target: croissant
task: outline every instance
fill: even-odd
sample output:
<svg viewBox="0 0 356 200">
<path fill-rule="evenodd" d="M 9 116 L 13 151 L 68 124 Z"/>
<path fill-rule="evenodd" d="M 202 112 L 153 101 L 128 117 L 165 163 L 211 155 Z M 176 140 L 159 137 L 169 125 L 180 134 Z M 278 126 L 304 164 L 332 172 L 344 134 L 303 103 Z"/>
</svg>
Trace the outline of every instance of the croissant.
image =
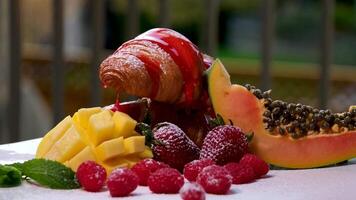
<svg viewBox="0 0 356 200">
<path fill-rule="evenodd" d="M 124 92 L 124 93 L 141 97 L 148 97 L 154 100 L 167 103 L 174 103 L 190 105 L 200 98 L 202 87 L 202 74 L 211 59 L 200 52 L 196 46 L 181 34 L 170 29 L 162 28 L 155 28 L 143 33 L 135 38 L 121 45 L 113 54 L 108 57 L 101 63 L 99 73 L 100 79 L 104 87 L 111 87 L 117 90 L 118 93 Z"/>
</svg>

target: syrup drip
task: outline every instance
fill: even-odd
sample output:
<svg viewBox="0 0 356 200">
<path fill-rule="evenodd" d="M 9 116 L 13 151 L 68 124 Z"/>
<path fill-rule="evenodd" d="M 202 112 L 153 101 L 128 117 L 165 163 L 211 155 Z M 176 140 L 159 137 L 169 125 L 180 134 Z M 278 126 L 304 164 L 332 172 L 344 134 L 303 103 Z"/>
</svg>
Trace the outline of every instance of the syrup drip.
<svg viewBox="0 0 356 200">
<path fill-rule="evenodd" d="M 160 76 L 161 72 L 160 65 L 156 60 L 152 59 L 144 54 L 138 54 L 137 57 L 139 59 L 144 63 L 145 68 L 147 71 L 151 79 L 152 83 L 150 98 L 155 98 L 158 92 L 160 80 Z"/>
<path fill-rule="evenodd" d="M 117 93 L 116 99 L 115 103 L 111 109 L 111 111 L 116 112 L 117 111 L 121 111 L 122 109 L 120 104 L 119 93 L 118 91 Z"/>
<path fill-rule="evenodd" d="M 182 74 L 184 83 L 183 86 L 184 100 L 185 104 L 189 105 L 193 103 L 194 99 L 194 92 L 200 81 L 202 72 L 205 65 L 203 62 L 203 58 L 197 47 L 186 38 L 178 33 L 168 29 L 161 28 L 157 28 L 146 32 L 138 36 L 133 40 L 144 40 L 152 42 L 156 44 L 170 55 L 179 68 Z M 151 59 L 140 58 L 145 64 L 147 70 L 150 75 L 152 80 L 156 79 L 159 80 L 159 74 L 156 69 L 159 68 L 159 65 L 152 63 L 146 61 Z M 159 82 L 152 85 L 158 84 L 154 87 L 158 87 Z"/>
</svg>

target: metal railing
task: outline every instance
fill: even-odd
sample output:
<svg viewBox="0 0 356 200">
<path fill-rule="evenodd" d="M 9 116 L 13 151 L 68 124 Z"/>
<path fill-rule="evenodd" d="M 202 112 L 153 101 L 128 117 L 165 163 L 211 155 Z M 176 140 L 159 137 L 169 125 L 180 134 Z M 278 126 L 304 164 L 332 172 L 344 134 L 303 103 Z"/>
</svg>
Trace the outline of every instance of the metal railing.
<svg viewBox="0 0 356 200">
<path fill-rule="evenodd" d="M 10 135 L 10 141 L 17 141 L 19 138 L 19 123 L 21 110 L 20 103 L 21 51 L 21 37 L 20 0 L 8 0 L 10 9 L 9 16 L 9 34 L 10 42 L 9 47 L 10 51 L 9 74 L 10 80 L 9 84 L 8 117 L 8 128 Z M 63 116 L 64 92 L 64 68 L 65 64 L 63 48 L 63 0 L 53 0 L 53 30 L 52 75 L 52 106 L 54 123 L 58 122 Z M 91 83 L 90 87 L 91 95 L 91 105 L 97 105 L 100 101 L 101 94 L 97 72 L 99 64 L 102 58 L 102 54 L 104 37 L 104 16 L 105 8 L 103 0 L 92 0 L 92 19 L 91 19 L 93 35 L 91 49 L 90 71 Z M 323 12 L 322 21 L 323 26 L 320 53 L 321 53 L 320 66 L 320 90 L 319 99 L 321 108 L 326 108 L 329 90 L 330 66 L 332 62 L 333 14 L 334 0 L 323 0 L 322 7 Z M 271 75 L 270 71 L 273 58 L 273 52 L 274 40 L 275 0 L 263 0 L 261 6 L 262 31 L 261 52 L 261 66 L 260 75 L 262 88 L 267 90 L 271 85 Z M 220 0 L 205 0 L 205 5 L 204 26 L 202 26 L 203 44 L 203 48 L 208 54 L 215 55 L 217 47 L 218 17 Z M 127 38 L 131 38 L 139 33 L 139 16 L 140 12 L 138 0 L 127 0 L 127 21 L 125 29 Z M 171 1 L 167 0 L 158 0 L 159 4 L 159 26 L 169 27 L 169 16 L 171 15 L 169 7 Z"/>
</svg>

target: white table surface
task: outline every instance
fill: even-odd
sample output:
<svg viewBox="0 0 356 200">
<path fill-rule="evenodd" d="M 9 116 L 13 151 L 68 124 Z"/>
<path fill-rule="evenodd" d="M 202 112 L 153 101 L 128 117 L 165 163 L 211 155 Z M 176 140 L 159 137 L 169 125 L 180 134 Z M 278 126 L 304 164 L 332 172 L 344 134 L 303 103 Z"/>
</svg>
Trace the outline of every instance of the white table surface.
<svg viewBox="0 0 356 200">
<path fill-rule="evenodd" d="M 352 160 L 346 165 L 333 167 L 304 170 L 271 170 L 266 178 L 260 179 L 252 183 L 240 185 L 233 185 L 229 194 L 225 195 L 212 195 L 208 194 L 206 199 L 217 199 L 262 200 L 270 199 L 277 200 L 281 199 L 324 200 L 334 200 L 338 199 L 347 200 L 356 200 L 356 160 Z M 108 191 L 93 193 L 87 192 L 80 189 L 72 190 L 56 190 L 39 187 L 23 181 L 22 186 L 10 188 L 0 188 L 0 200 L 9 200 L 26 199 L 33 200 L 38 199 L 57 200 L 86 199 L 84 200 L 107 199 L 111 199 Z M 27 160 L 33 158 L 39 139 L 36 139 L 27 141 L 9 144 L 0 145 L 0 164 L 4 164 Z M 130 196 L 122 199 L 180 199 L 179 195 L 162 195 L 152 194 L 147 187 L 143 187 L 139 186 Z"/>
</svg>

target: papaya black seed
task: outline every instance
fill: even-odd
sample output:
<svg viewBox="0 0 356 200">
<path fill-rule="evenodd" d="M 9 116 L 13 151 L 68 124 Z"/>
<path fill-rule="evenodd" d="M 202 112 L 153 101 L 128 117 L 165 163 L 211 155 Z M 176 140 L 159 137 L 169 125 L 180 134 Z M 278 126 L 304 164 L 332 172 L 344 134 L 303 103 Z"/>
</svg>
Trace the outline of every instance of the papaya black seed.
<svg viewBox="0 0 356 200">
<path fill-rule="evenodd" d="M 321 126 L 321 128 L 326 129 L 330 128 L 330 124 L 328 122 L 324 121 L 322 121 Z"/>
<path fill-rule="evenodd" d="M 249 90 L 251 89 L 251 85 L 249 84 L 245 84 L 245 88 Z"/>
<path fill-rule="evenodd" d="M 298 106 L 295 110 L 296 115 L 297 114 L 301 114 L 302 113 L 302 109 L 299 107 Z"/>
<path fill-rule="evenodd" d="M 346 116 L 344 120 L 345 124 L 347 124 L 351 123 L 351 119 L 348 115 L 347 118 Z"/>
</svg>

